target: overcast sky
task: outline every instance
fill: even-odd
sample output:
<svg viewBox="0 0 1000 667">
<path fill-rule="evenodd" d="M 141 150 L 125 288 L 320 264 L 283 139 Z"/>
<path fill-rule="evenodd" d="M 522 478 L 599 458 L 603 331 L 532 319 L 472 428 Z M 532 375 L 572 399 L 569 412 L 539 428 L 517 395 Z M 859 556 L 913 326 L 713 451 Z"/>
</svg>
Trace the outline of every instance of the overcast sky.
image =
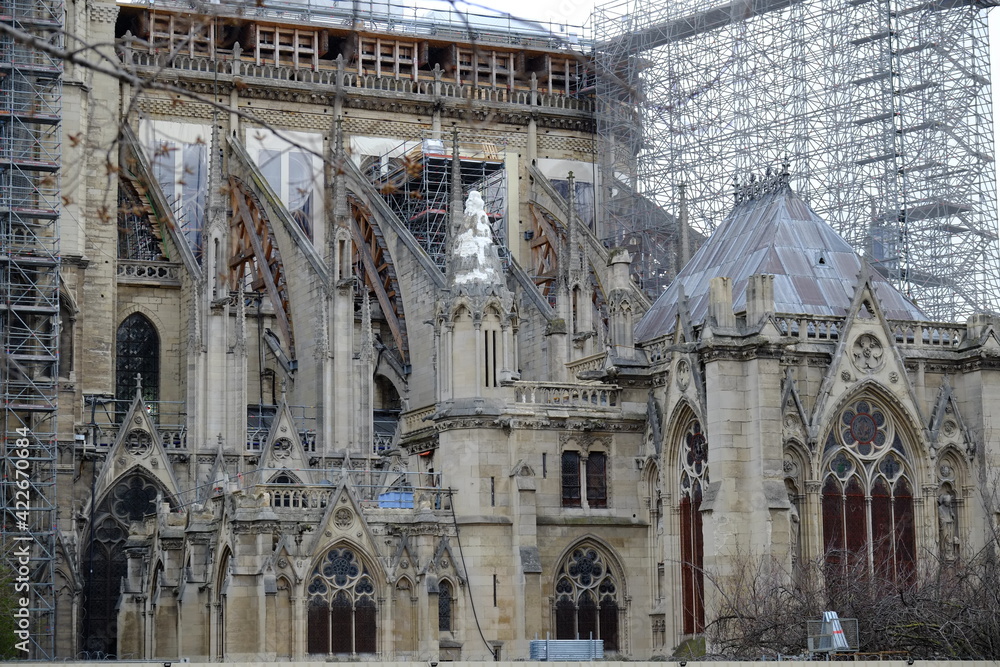
<svg viewBox="0 0 1000 667">
<path fill-rule="evenodd" d="M 595 4 L 595 0 L 473 0 L 473 4 L 508 12 L 512 15 L 546 23 L 582 25 L 587 22 Z M 994 45 L 991 52 L 993 91 L 993 106 L 995 114 L 1000 113 L 1000 9 L 992 9 L 989 18 L 991 41 Z M 999 136 L 1000 122 L 994 122 L 994 137 Z M 668 0 L 646 0 L 653 2 L 663 2 Z M 600 5 L 604 6 L 609 3 L 601 1 Z"/>
</svg>

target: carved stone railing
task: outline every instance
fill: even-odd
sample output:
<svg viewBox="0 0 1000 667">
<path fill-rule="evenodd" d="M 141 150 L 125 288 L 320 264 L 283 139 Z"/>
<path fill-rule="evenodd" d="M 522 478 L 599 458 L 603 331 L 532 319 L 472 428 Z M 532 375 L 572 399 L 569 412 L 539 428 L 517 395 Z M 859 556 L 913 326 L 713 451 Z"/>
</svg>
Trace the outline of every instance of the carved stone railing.
<svg viewBox="0 0 1000 667">
<path fill-rule="evenodd" d="M 965 327 L 951 323 L 918 323 L 906 321 L 890 321 L 889 325 L 892 333 L 897 343 L 918 346 L 929 346 L 945 348 L 957 347 L 965 337 L 966 331 Z"/>
<path fill-rule="evenodd" d="M 607 356 L 605 352 L 601 352 L 566 364 L 567 369 L 571 377 L 575 377 L 579 373 L 589 371 L 601 370 L 604 366 Z"/>
<path fill-rule="evenodd" d="M 186 426 L 160 426 L 157 430 L 160 436 L 164 448 L 169 451 L 181 449 L 182 450 L 187 449 L 187 433 Z"/>
<path fill-rule="evenodd" d="M 669 346 L 673 339 L 670 335 L 642 344 L 642 348 L 646 353 L 647 357 L 652 364 L 657 364 L 670 359 Z"/>
<path fill-rule="evenodd" d="M 355 497 L 365 510 L 403 510 L 442 509 L 448 504 L 449 490 L 443 486 L 441 473 L 398 472 L 351 470 L 348 476 Z M 265 492 L 270 496 L 267 504 L 276 509 L 325 509 L 332 499 L 335 487 L 331 484 L 261 483 L 255 485 L 256 495 Z"/>
<path fill-rule="evenodd" d="M 258 490 L 266 492 L 270 495 L 270 504 L 273 508 L 318 509 L 326 508 L 331 500 L 334 490 L 331 486 L 324 487 L 283 484 L 267 484 L 258 486 Z"/>
<path fill-rule="evenodd" d="M 402 427 L 401 434 L 405 435 L 428 427 L 432 425 L 428 418 L 432 416 L 436 410 L 435 406 L 429 406 L 407 412 L 402 415 Z"/>
<path fill-rule="evenodd" d="M 135 283 L 180 286 L 180 273 L 182 265 L 178 263 L 157 261 L 147 261 L 125 260 L 119 259 L 117 265 L 117 280 L 121 283 Z"/>
<path fill-rule="evenodd" d="M 511 385 L 514 390 L 516 404 L 523 404 L 550 407 L 585 408 L 590 409 L 617 409 L 620 405 L 620 388 L 616 385 L 601 385 L 516 381 Z"/>
<path fill-rule="evenodd" d="M 838 340 L 844 324 L 844 318 L 840 317 L 788 315 L 776 315 L 774 321 L 782 335 L 797 338 L 802 341 L 809 341 L 818 342 Z"/>
</svg>

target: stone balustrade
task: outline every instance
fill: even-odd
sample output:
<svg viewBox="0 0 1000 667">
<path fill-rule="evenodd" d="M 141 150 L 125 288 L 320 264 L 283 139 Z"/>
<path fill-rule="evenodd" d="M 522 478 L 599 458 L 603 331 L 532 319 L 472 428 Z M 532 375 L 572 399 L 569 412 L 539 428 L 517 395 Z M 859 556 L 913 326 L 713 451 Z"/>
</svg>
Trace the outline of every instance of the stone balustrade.
<svg viewBox="0 0 1000 667">
<path fill-rule="evenodd" d="M 566 366 L 570 376 L 574 377 L 581 372 L 601 370 L 604 366 L 607 355 L 604 351 L 584 358 L 567 363 Z"/>
<path fill-rule="evenodd" d="M 407 412 L 402 415 L 402 429 L 401 433 L 405 435 L 431 426 L 429 419 L 436 411 L 436 406 L 430 406 Z"/>
<path fill-rule="evenodd" d="M 950 347 L 957 347 L 965 337 L 965 327 L 949 323 L 917 323 L 905 321 L 890 321 L 889 325 L 892 333 L 897 343 L 917 346 Z"/>
<path fill-rule="evenodd" d="M 118 260 L 116 269 L 118 282 L 135 282 L 165 284 L 179 286 L 181 265 L 177 263 L 156 261 Z"/>
<path fill-rule="evenodd" d="M 517 381 L 511 384 L 515 397 L 515 403 L 548 407 L 584 408 L 589 409 L 610 409 L 619 407 L 621 390 L 617 385 L 603 385 Z"/>
<path fill-rule="evenodd" d="M 804 316 L 792 315 L 776 315 L 774 319 L 776 325 L 783 336 L 793 337 L 803 341 L 837 341 L 844 324 L 844 318 L 838 317 Z"/>
<path fill-rule="evenodd" d="M 283 484 L 267 484 L 258 486 L 258 490 L 268 493 L 270 497 L 270 503 L 273 508 L 316 509 L 326 508 L 332 497 L 334 490 L 332 486 L 321 487 Z"/>
</svg>

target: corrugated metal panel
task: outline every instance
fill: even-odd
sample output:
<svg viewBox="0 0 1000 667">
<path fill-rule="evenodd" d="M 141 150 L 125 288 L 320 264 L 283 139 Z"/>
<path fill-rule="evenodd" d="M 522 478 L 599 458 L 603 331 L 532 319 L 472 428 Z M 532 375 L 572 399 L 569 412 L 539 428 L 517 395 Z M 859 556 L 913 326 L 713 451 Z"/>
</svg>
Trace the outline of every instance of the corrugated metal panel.
<svg viewBox="0 0 1000 667">
<path fill-rule="evenodd" d="M 530 660 L 538 661 L 583 662 L 581 661 L 603 660 L 604 656 L 603 640 L 598 639 L 594 640 L 531 640 L 530 645 Z"/>
<path fill-rule="evenodd" d="M 749 276 L 762 273 L 775 275 L 775 305 L 777 312 L 808 315 L 844 316 L 851 302 L 863 261 L 841 237 L 789 189 L 739 203 L 637 325 L 635 336 L 638 343 L 651 340 L 673 331 L 679 308 L 678 302 L 682 289 L 688 300 L 688 308 L 694 325 L 702 324 L 707 314 L 709 280 L 721 276 L 732 278 L 734 285 L 734 308 L 737 312 L 745 307 L 745 288 Z M 871 279 L 886 317 L 904 320 L 926 320 L 924 314 L 874 270 Z"/>
</svg>

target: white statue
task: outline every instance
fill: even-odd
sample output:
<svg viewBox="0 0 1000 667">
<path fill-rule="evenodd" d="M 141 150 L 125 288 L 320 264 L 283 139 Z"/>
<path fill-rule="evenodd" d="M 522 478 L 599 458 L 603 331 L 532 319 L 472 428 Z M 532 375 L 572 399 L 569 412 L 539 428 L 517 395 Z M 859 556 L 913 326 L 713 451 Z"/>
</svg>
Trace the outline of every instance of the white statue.
<svg viewBox="0 0 1000 667">
<path fill-rule="evenodd" d="M 956 533 L 956 517 L 954 507 L 954 496 L 946 491 L 939 496 L 938 503 L 939 533 L 941 556 L 944 560 L 953 560 L 957 554 L 958 539 Z"/>
</svg>

